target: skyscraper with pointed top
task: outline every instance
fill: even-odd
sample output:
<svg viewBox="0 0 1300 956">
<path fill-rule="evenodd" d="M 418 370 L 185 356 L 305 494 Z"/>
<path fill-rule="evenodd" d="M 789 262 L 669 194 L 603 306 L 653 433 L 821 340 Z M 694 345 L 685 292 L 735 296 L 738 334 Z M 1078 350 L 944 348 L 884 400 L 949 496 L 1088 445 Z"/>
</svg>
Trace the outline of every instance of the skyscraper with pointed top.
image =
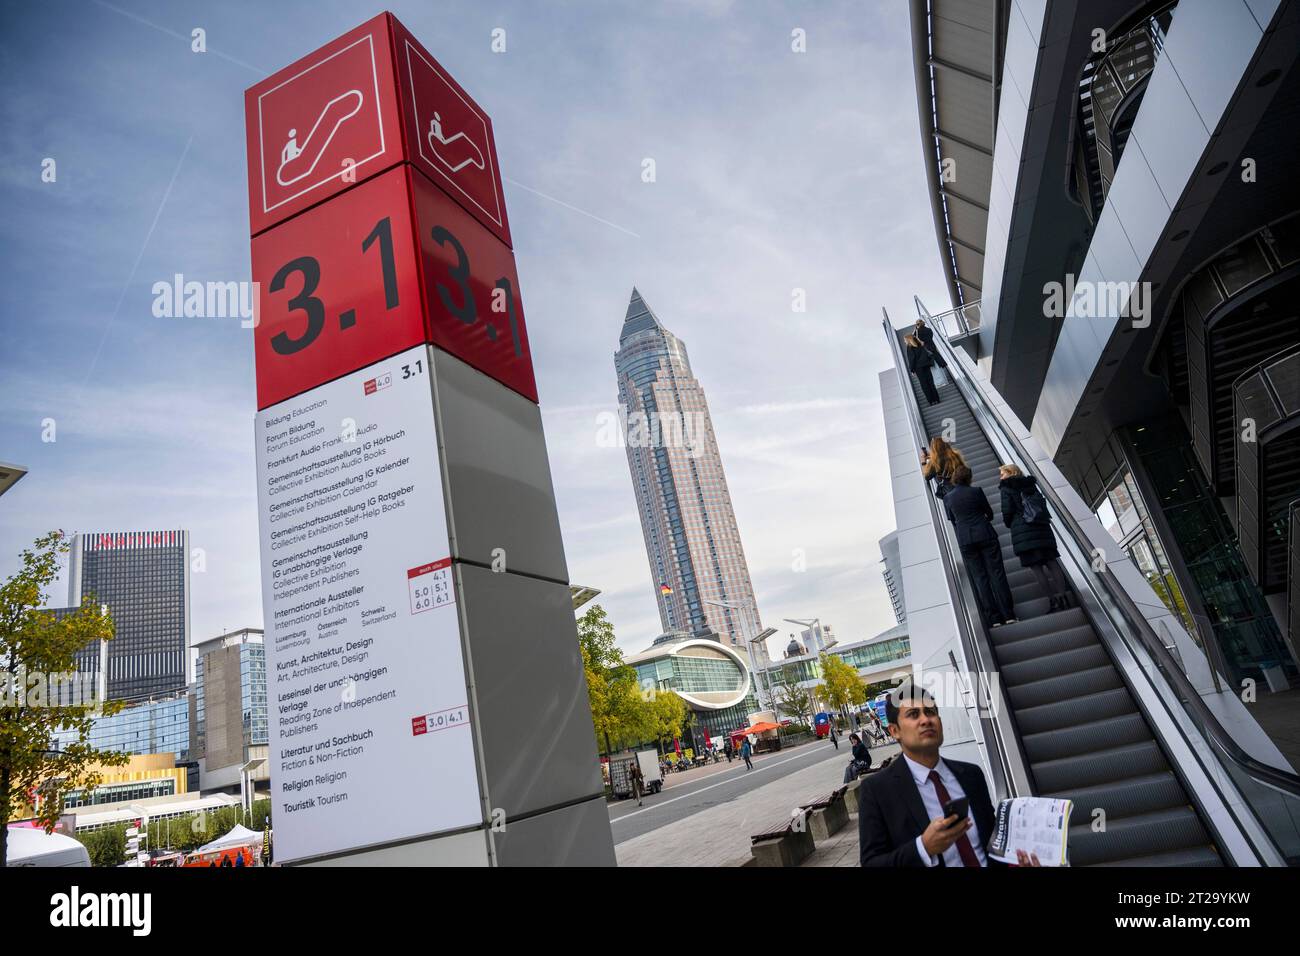
<svg viewBox="0 0 1300 956">
<path fill-rule="evenodd" d="M 615 358 L 620 404 L 626 417 L 626 450 L 651 572 L 653 588 L 664 630 L 716 637 L 742 650 L 762 629 L 737 524 L 703 388 L 693 375 L 684 343 L 665 328 L 634 287 L 628 305 Z M 755 652 L 767 657 L 761 643 Z"/>
</svg>

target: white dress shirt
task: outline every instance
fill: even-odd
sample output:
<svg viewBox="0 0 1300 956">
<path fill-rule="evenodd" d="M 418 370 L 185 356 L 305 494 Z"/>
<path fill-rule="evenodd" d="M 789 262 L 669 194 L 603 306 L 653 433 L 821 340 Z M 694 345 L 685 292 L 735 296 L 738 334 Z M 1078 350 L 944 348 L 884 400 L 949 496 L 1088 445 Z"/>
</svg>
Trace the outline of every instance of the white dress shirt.
<svg viewBox="0 0 1300 956">
<path fill-rule="evenodd" d="M 904 754 L 904 758 L 919 791 L 928 820 L 944 817 L 941 804 L 934 785 L 929 778 L 931 770 Z M 956 800 L 966 795 L 957 778 L 940 758 L 935 768 L 951 800 Z M 968 811 L 972 825 L 966 833 L 982 868 L 988 865 L 982 845 L 982 837 L 973 815 Z M 943 854 L 944 865 L 951 867 L 960 867 L 964 865 L 955 841 Z M 939 858 L 928 853 L 923 845 L 922 836 L 917 836 L 916 843 L 918 852 L 926 867 L 938 866 Z"/>
</svg>

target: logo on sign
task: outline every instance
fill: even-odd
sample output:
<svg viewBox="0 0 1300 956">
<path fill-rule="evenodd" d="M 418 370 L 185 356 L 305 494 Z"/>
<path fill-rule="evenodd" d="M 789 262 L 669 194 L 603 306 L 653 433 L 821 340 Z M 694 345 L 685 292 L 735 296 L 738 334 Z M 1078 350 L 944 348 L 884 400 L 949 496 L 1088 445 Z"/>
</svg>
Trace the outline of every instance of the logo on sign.
<svg viewBox="0 0 1300 956">
<path fill-rule="evenodd" d="M 268 212 L 312 190 L 332 182 L 385 153 L 385 138 L 379 100 L 378 71 L 375 60 L 373 36 L 368 35 L 315 63 L 258 96 L 258 108 L 263 212 Z"/>
<path fill-rule="evenodd" d="M 503 226 L 503 216 L 492 161 L 489 130 L 485 117 L 455 87 L 436 65 L 430 61 L 408 40 L 405 46 L 413 114 L 417 131 L 416 146 L 431 175 L 436 174 L 455 192 L 480 211 L 499 227 Z"/>
<path fill-rule="evenodd" d="M 363 381 L 363 388 L 364 394 L 368 396 L 379 390 L 387 388 L 392 385 L 392 374 L 389 372 L 374 378 Z"/>
</svg>

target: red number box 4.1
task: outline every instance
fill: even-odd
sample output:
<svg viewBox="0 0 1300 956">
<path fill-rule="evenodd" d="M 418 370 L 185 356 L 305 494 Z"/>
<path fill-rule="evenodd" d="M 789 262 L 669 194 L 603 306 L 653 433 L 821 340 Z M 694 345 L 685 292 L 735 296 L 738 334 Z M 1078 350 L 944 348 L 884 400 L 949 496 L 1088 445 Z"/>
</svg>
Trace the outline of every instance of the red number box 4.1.
<svg viewBox="0 0 1300 956">
<path fill-rule="evenodd" d="M 442 348 L 534 402 L 538 401 L 513 253 L 472 216 L 408 164 L 403 164 L 252 238 L 252 278 L 258 286 L 257 324 L 254 332 L 258 409 L 265 408 L 426 341 Z"/>
</svg>

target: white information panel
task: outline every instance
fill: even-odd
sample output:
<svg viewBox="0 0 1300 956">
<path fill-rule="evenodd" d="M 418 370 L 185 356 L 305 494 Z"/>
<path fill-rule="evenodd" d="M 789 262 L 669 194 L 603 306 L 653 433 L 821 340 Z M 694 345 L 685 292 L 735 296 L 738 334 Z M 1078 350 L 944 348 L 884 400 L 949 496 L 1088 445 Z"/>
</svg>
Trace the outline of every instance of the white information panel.
<svg viewBox="0 0 1300 956">
<path fill-rule="evenodd" d="M 256 439 L 275 859 L 291 861 L 478 824 L 481 812 L 449 548 L 426 347 L 419 346 L 258 413 Z"/>
</svg>

